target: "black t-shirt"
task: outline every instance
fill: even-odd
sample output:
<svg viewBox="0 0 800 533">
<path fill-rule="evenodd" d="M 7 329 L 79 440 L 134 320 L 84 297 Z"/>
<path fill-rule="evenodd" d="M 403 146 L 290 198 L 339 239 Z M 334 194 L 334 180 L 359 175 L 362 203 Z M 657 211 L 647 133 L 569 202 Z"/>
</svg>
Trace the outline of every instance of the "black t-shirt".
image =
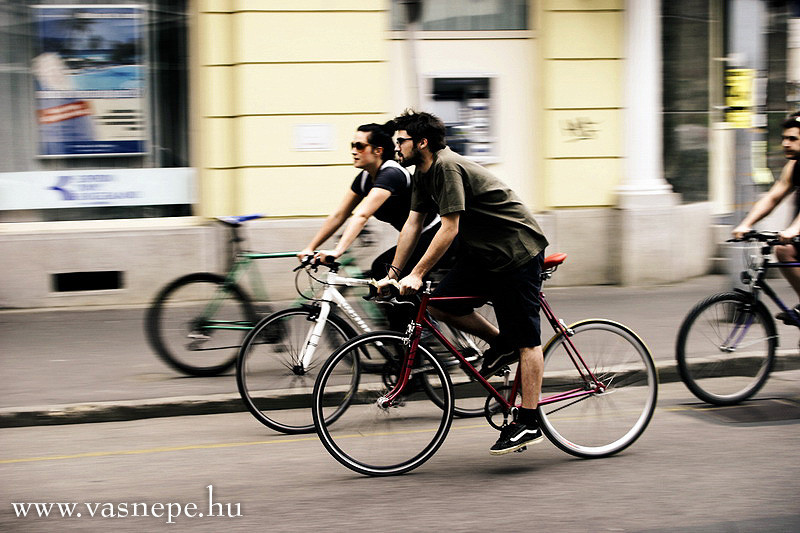
<svg viewBox="0 0 800 533">
<path fill-rule="evenodd" d="M 351 186 L 351 190 L 362 198 L 367 196 L 373 187 L 384 188 L 392 194 L 373 215 L 379 220 L 391 224 L 394 228 L 400 231 L 408 218 L 411 200 L 411 176 L 407 170 L 394 161 L 390 160 L 384 162 L 380 168 L 373 182 L 367 171 L 362 171 L 354 180 Z M 430 222 L 436 215 L 431 213 L 426 219 L 426 223 Z"/>
</svg>

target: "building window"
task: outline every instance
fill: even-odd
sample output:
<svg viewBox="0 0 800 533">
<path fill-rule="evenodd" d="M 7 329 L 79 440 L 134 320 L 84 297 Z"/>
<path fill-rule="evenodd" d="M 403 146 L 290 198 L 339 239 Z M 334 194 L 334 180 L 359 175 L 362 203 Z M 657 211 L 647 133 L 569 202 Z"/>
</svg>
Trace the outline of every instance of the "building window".
<svg viewBox="0 0 800 533">
<path fill-rule="evenodd" d="M 428 82 L 428 108 L 445 122 L 446 130 L 447 145 L 456 152 L 480 162 L 491 162 L 496 156 L 492 111 L 492 77 L 429 77 Z"/>
<path fill-rule="evenodd" d="M 142 169 L 142 174 L 170 168 L 189 167 L 187 0 L 8 0 L 0 4 L 0 92 L 7 97 L 0 100 L 0 114 L 11 127 L 0 131 L 0 181 L 5 190 L 18 190 L 35 185 L 25 183 L 27 173 L 31 175 L 30 183 L 44 175 L 49 176 L 42 193 L 40 183 L 34 186 L 43 199 L 18 205 L 0 200 L 0 222 L 23 221 L 80 220 L 191 215 L 189 195 L 176 194 L 178 204 L 164 203 L 173 199 L 156 198 L 151 204 L 144 188 L 113 189 L 112 182 L 124 188 L 137 182 L 124 174 L 132 169 Z M 58 202 L 64 198 L 74 199 L 85 196 L 86 202 Z M 138 196 L 139 202 L 125 202 L 124 195 Z M 175 173 L 168 171 L 159 175 L 170 181 Z M 176 179 L 186 184 L 187 179 L 182 175 Z"/>
<path fill-rule="evenodd" d="M 712 78 L 710 56 L 712 48 L 710 27 L 714 21 L 711 16 L 709 1 L 677 0 L 662 3 L 664 111 L 664 163 L 665 177 L 675 192 L 681 193 L 685 202 L 708 200 L 709 150 L 709 130 L 712 120 L 711 82 Z"/>
<path fill-rule="evenodd" d="M 427 0 L 422 3 L 422 10 L 420 19 L 421 29 L 428 31 L 487 31 L 510 30 L 528 30 L 528 0 Z M 392 30 L 403 30 L 406 26 L 408 4 L 415 4 L 406 0 L 392 0 Z"/>
</svg>

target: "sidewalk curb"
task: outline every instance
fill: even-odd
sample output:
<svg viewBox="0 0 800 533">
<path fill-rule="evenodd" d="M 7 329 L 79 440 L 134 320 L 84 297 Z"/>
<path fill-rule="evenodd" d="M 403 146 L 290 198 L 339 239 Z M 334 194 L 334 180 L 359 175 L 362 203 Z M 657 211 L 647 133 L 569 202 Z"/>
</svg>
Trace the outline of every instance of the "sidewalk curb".
<svg viewBox="0 0 800 533">
<path fill-rule="evenodd" d="M 42 406 L 12 407 L 0 409 L 0 428 L 4 428 L 128 421 L 151 418 L 245 412 L 246 408 L 238 393 L 197 396 L 156 398 L 141 400 L 129 400 Z M 656 362 L 660 384 L 680 381 L 675 361 Z M 773 373 L 800 368 L 800 356 L 779 356 Z M 286 402 L 285 407 L 303 407 L 311 404 L 310 394 L 303 395 L 287 395 L 278 400 Z"/>
</svg>

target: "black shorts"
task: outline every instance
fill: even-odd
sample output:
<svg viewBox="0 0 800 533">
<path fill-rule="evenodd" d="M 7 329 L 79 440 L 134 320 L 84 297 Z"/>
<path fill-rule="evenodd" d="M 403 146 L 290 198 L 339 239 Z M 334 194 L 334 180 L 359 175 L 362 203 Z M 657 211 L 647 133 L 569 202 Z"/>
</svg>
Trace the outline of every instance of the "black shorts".
<svg viewBox="0 0 800 533">
<path fill-rule="evenodd" d="M 461 300 L 431 303 L 431 306 L 454 315 L 461 316 L 469 314 L 487 300 L 493 303 L 500 331 L 505 340 L 517 348 L 541 346 L 540 305 L 538 297 L 541 287 L 541 273 L 543 268 L 544 252 L 542 251 L 527 263 L 513 270 L 500 272 L 491 272 L 476 267 L 469 262 L 459 261 L 438 285 L 432 296 L 479 296 L 482 301 L 468 300 Z"/>
</svg>

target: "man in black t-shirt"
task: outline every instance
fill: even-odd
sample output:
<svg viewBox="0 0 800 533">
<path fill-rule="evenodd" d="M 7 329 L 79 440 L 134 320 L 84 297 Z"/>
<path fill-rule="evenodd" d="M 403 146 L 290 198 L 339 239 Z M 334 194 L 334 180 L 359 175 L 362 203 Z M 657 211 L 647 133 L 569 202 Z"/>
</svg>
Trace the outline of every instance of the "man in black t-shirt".
<svg viewBox="0 0 800 533">
<path fill-rule="evenodd" d="M 501 430 L 500 439 L 489 449 L 492 455 L 506 454 L 542 440 L 536 408 L 541 390 L 543 363 L 540 333 L 538 292 L 540 288 L 544 249 L 548 242 L 531 213 L 512 190 L 483 167 L 455 153 L 445 145 L 445 129 L 441 120 L 430 114 L 409 111 L 395 119 L 397 130 L 396 142 L 399 161 L 403 166 L 416 165 L 412 188 L 411 211 L 398 240 L 397 253 L 392 264 L 407 271 L 409 263 L 413 267 L 407 276 L 399 276 L 393 271 L 388 274 L 390 278 L 399 278 L 401 294 L 410 294 L 420 290 L 425 275 L 458 235 L 459 249 L 455 265 L 439 284 L 433 296 L 481 296 L 492 301 L 498 321 L 499 331 L 463 300 L 432 305 L 431 312 L 436 318 L 490 342 L 480 372 L 487 378 L 511 362 L 520 358 L 522 405 L 516 421 Z M 410 263 L 411 249 L 421 229 L 424 213 L 433 208 L 441 215 L 442 224 L 422 257 L 416 263 Z M 388 277 L 381 284 L 389 284 Z"/>
<path fill-rule="evenodd" d="M 783 168 L 779 179 L 771 188 L 753 207 L 748 214 L 732 232 L 735 238 L 740 238 L 751 229 L 754 224 L 768 215 L 786 198 L 794 192 L 795 198 L 795 206 L 794 217 L 790 225 L 779 234 L 781 241 L 788 244 L 775 247 L 774 251 L 778 260 L 782 262 L 800 262 L 800 250 L 797 244 L 791 244 L 792 239 L 800 235 L 800 191 L 800 165 L 798 161 L 800 157 L 800 112 L 796 112 L 787 118 L 782 125 L 782 146 L 787 162 Z M 800 268 L 781 268 L 780 270 L 800 298 Z M 775 317 L 789 324 L 794 325 L 785 312 L 781 312 Z M 800 314 L 800 303 L 794 309 Z"/>
</svg>

